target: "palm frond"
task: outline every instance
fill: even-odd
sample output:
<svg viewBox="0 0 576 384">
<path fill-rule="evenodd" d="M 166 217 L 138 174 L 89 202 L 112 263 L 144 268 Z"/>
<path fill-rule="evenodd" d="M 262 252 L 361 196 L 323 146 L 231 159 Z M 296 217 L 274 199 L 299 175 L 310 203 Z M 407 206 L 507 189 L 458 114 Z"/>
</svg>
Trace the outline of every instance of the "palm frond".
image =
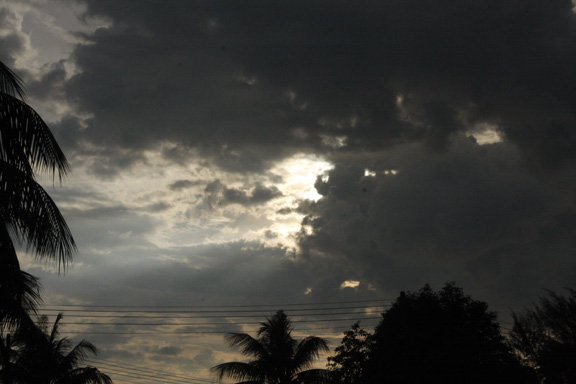
<svg viewBox="0 0 576 384">
<path fill-rule="evenodd" d="M 49 128 L 35 110 L 22 101 L 5 93 L 0 93 L 0 159 L 9 163 L 31 176 L 35 168 L 42 172 L 47 171 L 61 178 L 69 172 L 69 166 L 66 158 L 56 141 Z"/>
<path fill-rule="evenodd" d="M 320 352 L 328 351 L 327 343 L 322 339 L 314 336 L 307 337 L 298 345 L 291 335 L 292 329 L 291 322 L 283 311 L 278 311 L 259 328 L 257 340 L 246 333 L 230 333 L 225 339 L 230 346 L 241 346 L 243 354 L 254 358 L 247 363 L 235 362 L 225 363 L 213 367 L 212 371 L 216 373 L 219 381 L 226 377 L 239 381 L 245 380 L 241 384 L 273 384 L 294 382 L 303 384 L 327 382 L 328 373 L 324 370 L 303 371 L 303 369 L 310 367 L 315 357 L 319 356 Z"/>
<path fill-rule="evenodd" d="M 97 368 L 88 366 L 88 367 L 77 368 L 73 370 L 57 381 L 60 384 L 112 384 L 113 382 L 111 378 L 107 375 L 99 371 Z"/>
<path fill-rule="evenodd" d="M 297 370 L 308 368 L 312 365 L 314 360 L 319 357 L 321 352 L 329 352 L 329 348 L 325 340 L 319 337 L 313 336 L 308 336 L 301 341 L 296 348 L 296 352 L 294 356 L 294 368 Z"/>
<path fill-rule="evenodd" d="M 57 316 L 52 327 L 52 329 L 50 333 L 49 338 L 50 343 L 55 343 L 59 335 L 59 324 L 63 317 L 63 313 L 59 312 Z"/>
<path fill-rule="evenodd" d="M 283 335 L 290 335 L 293 329 L 292 323 L 285 313 L 281 310 L 278 310 L 272 317 L 261 323 L 260 322 L 261 326 L 258 331 L 258 336 L 265 335 L 270 335 L 274 334 Z"/>
<path fill-rule="evenodd" d="M 18 95 L 21 99 L 25 99 L 25 95 L 23 83 L 20 77 L 4 64 L 0 61 L 0 92 L 8 94 L 13 96 Z"/>
<path fill-rule="evenodd" d="M 246 380 L 248 381 L 244 381 L 236 383 L 237 384 L 264 384 L 264 381 L 260 380 Z"/>
<path fill-rule="evenodd" d="M 36 309 L 41 302 L 39 280 L 35 277 L 21 270 L 19 264 L 16 252 L 5 223 L 0 221 L 0 324 L 0 328 L 9 328 L 16 327 L 27 321 L 30 322 L 29 316 L 36 313 Z"/>
<path fill-rule="evenodd" d="M 333 382 L 333 373 L 327 370 L 323 369 L 313 369 L 309 370 L 303 371 L 297 374 L 292 383 L 295 384 L 329 384 Z"/>
<path fill-rule="evenodd" d="M 23 271 L 17 269 L 13 270 L 7 269 L 0 272 L 0 301 L 3 303 L 0 306 L 0 328 L 6 328 L 10 329 L 19 327 L 24 323 L 30 321 L 30 315 L 35 314 L 38 306 L 41 302 L 40 291 L 40 285 L 37 278 Z"/>
<path fill-rule="evenodd" d="M 211 367 L 210 371 L 216 374 L 218 381 L 220 381 L 226 377 L 236 381 L 248 379 L 248 381 L 263 382 L 263 378 L 262 373 L 258 368 L 253 365 L 248 363 L 238 362 L 230 362 L 221 364 Z"/>
<path fill-rule="evenodd" d="M 232 347 L 240 347 L 242 354 L 246 356 L 251 356 L 257 358 L 261 358 L 266 355 L 266 350 L 260 341 L 245 333 L 228 333 L 225 337 L 227 344 Z"/>
<path fill-rule="evenodd" d="M 69 229 L 62 215 L 54 202 L 45 190 L 35 181 L 23 172 L 4 161 L 0 160 L 0 218 L 10 227 L 15 230 L 16 234 L 25 240 L 28 246 L 34 249 L 39 256 L 56 259 L 59 265 L 65 266 L 71 259 L 76 250 L 76 245 Z"/>
<path fill-rule="evenodd" d="M 71 369 L 77 366 L 83 362 L 90 355 L 97 355 L 97 348 L 93 344 L 86 340 L 82 340 L 71 350 L 66 354 L 62 360 L 61 365 L 63 369 Z"/>
</svg>

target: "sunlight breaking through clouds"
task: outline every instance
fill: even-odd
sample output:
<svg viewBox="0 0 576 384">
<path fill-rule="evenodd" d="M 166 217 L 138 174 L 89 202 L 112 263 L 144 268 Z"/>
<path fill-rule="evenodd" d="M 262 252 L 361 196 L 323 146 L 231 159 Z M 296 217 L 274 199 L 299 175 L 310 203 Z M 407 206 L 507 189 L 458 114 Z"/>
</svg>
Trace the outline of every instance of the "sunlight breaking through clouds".
<svg viewBox="0 0 576 384">
<path fill-rule="evenodd" d="M 488 123 L 479 123 L 472 127 L 472 128 L 467 134 L 469 137 L 473 137 L 479 145 L 493 144 L 502 142 L 503 140 L 501 129 L 497 125 Z"/>
<path fill-rule="evenodd" d="M 342 282 L 340 286 L 340 289 L 351 288 L 355 288 L 359 287 L 360 283 L 359 281 L 353 280 L 347 280 L 343 282 Z"/>
<path fill-rule="evenodd" d="M 251 2 L 239 7 L 228 3 L 176 2 L 168 8 L 163 2 L 77 2 L 2 0 L 0 7 L 0 56 L 26 81 L 28 101 L 49 125 L 70 161 L 72 172 L 59 186 L 49 180 L 41 181 L 63 212 L 79 246 L 79 254 L 65 279 L 24 251 L 22 265 L 41 278 L 47 303 L 222 305 L 294 302 L 321 302 L 389 297 L 401 291 L 455 280 L 488 299 L 498 311 L 533 300 L 541 289 L 575 285 L 574 183 L 576 146 L 574 100 L 574 0 L 530 1 L 499 6 L 497 1 L 429 2 L 339 2 L 326 6 L 304 2 Z M 123 344 L 102 336 L 103 352 L 121 352 L 152 366 L 199 371 L 204 378 L 210 365 L 233 358 L 218 334 L 199 338 L 149 339 L 140 335 Z M 179 362 L 154 360 L 155 356 L 177 358 Z"/>
</svg>

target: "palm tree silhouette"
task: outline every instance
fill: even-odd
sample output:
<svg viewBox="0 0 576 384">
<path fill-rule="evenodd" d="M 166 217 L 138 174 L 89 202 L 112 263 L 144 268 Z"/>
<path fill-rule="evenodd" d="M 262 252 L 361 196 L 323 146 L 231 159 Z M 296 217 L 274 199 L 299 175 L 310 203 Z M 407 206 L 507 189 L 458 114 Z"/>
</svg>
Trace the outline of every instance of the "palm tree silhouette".
<svg viewBox="0 0 576 384">
<path fill-rule="evenodd" d="M 220 382 L 225 376 L 244 384 L 296 384 L 329 383 L 329 371 L 322 369 L 309 369 L 312 365 L 315 358 L 319 357 L 320 352 L 327 352 L 329 349 L 324 339 L 313 336 L 306 337 L 298 343 L 292 338 L 291 334 L 293 327 L 286 314 L 280 310 L 265 322 L 261 323 L 256 339 L 245 333 L 231 333 L 226 336 L 227 343 L 232 347 L 240 347 L 242 354 L 252 358 L 248 363 L 240 362 L 230 362 L 217 365 L 211 369 L 216 375 Z"/>
<path fill-rule="evenodd" d="M 74 346 L 68 338 L 59 338 L 59 323 L 63 316 L 60 312 L 50 330 L 47 316 L 41 316 L 38 324 L 20 327 L 14 338 L 14 350 L 10 365 L 10 375 L 14 383 L 31 384 L 112 384 L 112 379 L 94 367 L 80 365 L 90 355 L 96 355 L 97 351 L 96 347 L 84 339 Z"/>
<path fill-rule="evenodd" d="M 75 242 L 63 217 L 52 199 L 36 180 L 36 173 L 47 173 L 60 180 L 70 171 L 66 158 L 46 124 L 34 110 L 24 102 L 24 93 L 21 79 L 5 65 L 0 62 L 0 301 L 0 327 L 17 325 L 25 314 L 33 312 L 40 299 L 38 292 L 39 288 L 37 279 L 21 270 L 13 241 L 13 237 L 24 243 L 35 253 L 37 257 L 57 261 L 59 267 L 65 267 L 76 250 Z"/>
</svg>

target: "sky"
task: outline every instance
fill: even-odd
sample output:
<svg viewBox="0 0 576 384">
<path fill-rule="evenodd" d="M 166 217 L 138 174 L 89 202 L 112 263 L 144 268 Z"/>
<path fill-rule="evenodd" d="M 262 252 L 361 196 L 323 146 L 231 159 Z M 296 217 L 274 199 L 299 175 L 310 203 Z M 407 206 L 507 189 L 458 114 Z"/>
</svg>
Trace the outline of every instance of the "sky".
<svg viewBox="0 0 576 384">
<path fill-rule="evenodd" d="M 59 184 L 46 176 L 43 183 L 65 216 L 79 247 L 74 261 L 59 273 L 57 264 L 21 252 L 22 268 L 41 279 L 46 312 L 64 310 L 64 329 L 77 339 L 84 336 L 99 347 L 100 368 L 118 371 L 142 366 L 197 380 L 211 379 L 210 366 L 241 357 L 227 346 L 220 331 L 252 331 L 255 325 L 242 325 L 239 318 L 225 318 L 229 328 L 216 324 L 185 327 L 159 326 L 77 325 L 81 322 L 119 323 L 118 318 L 74 318 L 73 305 L 105 306 L 114 316 L 134 306 L 151 311 L 174 306 L 239 314 L 238 310 L 261 308 L 250 321 L 261 321 L 278 309 L 317 309 L 347 305 L 364 307 L 339 316 L 340 323 L 295 323 L 299 335 L 315 334 L 327 337 L 333 347 L 356 318 L 375 316 L 384 309 L 370 307 L 369 300 L 391 301 L 402 291 L 416 291 L 428 282 L 435 289 L 452 280 L 473 298 L 486 301 L 506 322 L 511 312 L 533 304 L 549 289 L 576 288 L 576 5 L 570 0 L 463 0 L 295 1 L 0 0 L 0 60 L 16 71 L 26 83 L 27 101 L 46 120 L 69 160 L 73 172 Z M 110 374 L 119 384 L 149 381 Z M 159 322 L 182 321 L 174 315 L 160 314 Z M 369 330 L 378 320 L 362 320 Z"/>
</svg>

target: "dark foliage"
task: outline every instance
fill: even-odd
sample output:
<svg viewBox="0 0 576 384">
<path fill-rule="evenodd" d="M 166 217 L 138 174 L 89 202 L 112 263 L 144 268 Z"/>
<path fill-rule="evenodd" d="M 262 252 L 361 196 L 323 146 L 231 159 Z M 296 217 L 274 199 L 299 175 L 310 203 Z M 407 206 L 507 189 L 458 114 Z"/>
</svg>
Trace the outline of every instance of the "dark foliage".
<svg viewBox="0 0 576 384">
<path fill-rule="evenodd" d="M 518 383 L 535 383 L 535 376 L 516 360 L 501 334 L 496 314 L 489 311 L 486 302 L 474 300 L 464 295 L 463 290 L 450 283 L 437 293 L 427 285 L 416 293 L 402 293 L 389 310 L 384 313 L 381 321 L 375 330 L 370 358 L 364 373 L 365 382 L 378 382 L 415 384 L 422 383 L 466 384 L 495 382 Z"/>
<path fill-rule="evenodd" d="M 38 280 L 20 270 L 14 243 L 15 239 L 27 245 L 38 257 L 57 261 L 59 266 L 65 266 L 75 252 L 75 242 L 63 217 L 55 204 L 48 194 L 35 180 L 36 172 L 47 173 L 60 179 L 69 171 L 68 163 L 47 125 L 33 109 L 23 101 L 24 93 L 21 79 L 4 64 L 0 62 L 0 278 L 0 329 L 9 328 L 13 329 L 26 319 L 27 314 L 33 314 L 40 299 Z"/>
<path fill-rule="evenodd" d="M 291 337 L 292 323 L 283 311 L 278 311 L 275 315 L 263 322 L 255 338 L 245 333 L 231 333 L 225 338 L 231 347 L 240 347 L 242 354 L 251 358 L 249 362 L 231 362 L 220 364 L 211 369 L 221 381 L 225 376 L 242 383 L 275 384 L 318 384 L 329 383 L 329 371 L 321 369 L 311 369 L 314 359 L 318 357 L 321 352 L 327 352 L 328 348 L 325 341 L 321 338 L 313 336 L 309 336 L 298 342 Z"/>
<path fill-rule="evenodd" d="M 541 298 L 539 304 L 520 313 L 513 313 L 514 324 L 510 337 L 512 345 L 522 356 L 526 364 L 536 369 L 542 381 L 547 384 L 563 384 L 576 383 L 576 291 L 568 289 L 568 296 L 562 296 L 548 290 L 548 295 Z"/>
<path fill-rule="evenodd" d="M 355 323 L 345 334 L 340 346 L 335 348 L 335 355 L 328 358 L 329 364 L 329 368 L 333 373 L 333 377 L 334 383 L 349 384 L 359 384 L 363 383 L 363 375 L 365 367 L 369 360 L 371 349 L 371 334 L 364 329 L 360 327 L 359 323 Z"/>
<path fill-rule="evenodd" d="M 0 337 L 1 357 L 2 361 L 0 373 L 0 382 L 4 383 L 25 384 L 111 384 L 112 380 L 96 368 L 89 366 L 82 366 L 83 361 L 90 355 L 95 355 L 97 351 L 95 346 L 85 339 L 74 345 L 68 338 L 59 338 L 59 325 L 63 314 L 59 314 L 51 328 L 49 326 L 47 317 L 42 316 L 37 324 L 31 323 L 22 324 L 13 338 L 5 337 Z"/>
</svg>

